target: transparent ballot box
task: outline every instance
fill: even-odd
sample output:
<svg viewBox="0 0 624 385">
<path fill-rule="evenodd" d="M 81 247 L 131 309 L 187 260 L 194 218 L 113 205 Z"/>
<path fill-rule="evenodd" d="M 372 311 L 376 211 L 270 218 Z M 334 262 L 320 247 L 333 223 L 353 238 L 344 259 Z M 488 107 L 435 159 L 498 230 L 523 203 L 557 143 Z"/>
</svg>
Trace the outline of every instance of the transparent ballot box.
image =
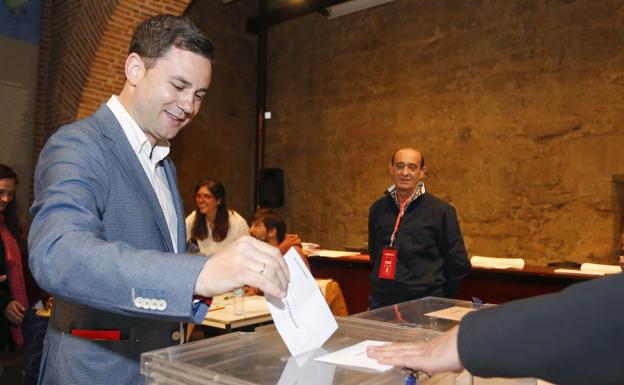
<svg viewBox="0 0 624 385">
<path fill-rule="evenodd" d="M 141 355 L 141 372 L 145 377 L 146 385 L 214 385 L 218 384 L 273 385 L 307 385 L 360 384 L 381 385 L 385 384 L 402 385 L 406 383 L 406 375 L 397 367 L 383 373 L 339 366 L 315 361 L 314 358 L 342 349 L 368 339 L 388 341 L 427 340 L 440 334 L 429 330 L 403 328 L 389 324 L 380 326 L 346 318 L 337 318 L 339 328 L 321 349 L 293 357 L 289 352 L 276 330 L 271 327 L 262 328 L 250 333 L 237 332 L 187 344 L 145 353 Z M 429 377 L 420 375 L 420 384 L 455 385 L 455 373 L 443 373 Z"/>
<path fill-rule="evenodd" d="M 391 324 L 403 327 L 412 328 L 419 328 L 441 332 L 445 331 L 458 324 L 458 319 L 466 312 L 483 308 L 494 306 L 489 304 L 476 304 L 470 301 L 458 300 L 434 297 L 426 297 L 420 299 L 412 300 L 352 315 L 350 318 L 355 319 L 364 320 L 374 323 Z"/>
</svg>

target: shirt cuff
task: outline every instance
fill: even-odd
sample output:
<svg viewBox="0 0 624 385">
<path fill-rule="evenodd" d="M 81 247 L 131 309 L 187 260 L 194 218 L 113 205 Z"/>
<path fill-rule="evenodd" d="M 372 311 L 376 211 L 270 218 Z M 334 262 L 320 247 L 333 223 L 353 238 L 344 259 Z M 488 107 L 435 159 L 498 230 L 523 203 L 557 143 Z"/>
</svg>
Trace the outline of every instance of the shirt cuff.
<svg viewBox="0 0 624 385">
<path fill-rule="evenodd" d="M 212 298 L 205 298 L 197 298 L 193 300 L 191 311 L 191 317 L 195 324 L 201 324 L 205 318 L 210 306 L 212 302 Z"/>
</svg>

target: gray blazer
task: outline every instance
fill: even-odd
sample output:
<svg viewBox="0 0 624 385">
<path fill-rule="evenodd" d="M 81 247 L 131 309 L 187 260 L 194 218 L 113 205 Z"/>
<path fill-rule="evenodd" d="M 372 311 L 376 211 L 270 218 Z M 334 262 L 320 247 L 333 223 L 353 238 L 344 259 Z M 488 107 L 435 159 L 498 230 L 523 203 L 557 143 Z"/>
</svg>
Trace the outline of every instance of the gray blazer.
<svg viewBox="0 0 624 385">
<path fill-rule="evenodd" d="M 164 216 L 152 187 L 115 116 L 104 104 L 90 117 L 60 128 L 49 140 L 42 151 L 35 172 L 35 201 L 31 209 L 33 220 L 29 238 L 30 267 L 39 285 L 55 297 L 54 308 L 45 340 L 41 366 L 40 384 L 143 384 L 139 370 L 140 353 L 174 344 L 171 334 L 179 328 L 178 321 L 196 322 L 202 319 L 207 310 L 206 304 L 192 306 L 192 297 L 197 277 L 207 258 L 200 256 L 175 254 Z M 174 163 L 167 157 L 163 162 L 178 218 L 178 250 L 184 250 L 185 237 L 184 214 L 176 182 Z M 98 330 L 120 330 L 121 341 L 104 341 L 87 339 L 70 334 L 75 329 Z"/>
</svg>

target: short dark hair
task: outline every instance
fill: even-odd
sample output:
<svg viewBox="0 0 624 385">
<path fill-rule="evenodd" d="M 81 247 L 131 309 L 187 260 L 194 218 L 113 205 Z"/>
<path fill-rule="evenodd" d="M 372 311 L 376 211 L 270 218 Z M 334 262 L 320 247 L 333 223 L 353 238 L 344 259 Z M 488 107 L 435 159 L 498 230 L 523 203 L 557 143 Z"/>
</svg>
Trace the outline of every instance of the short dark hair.
<svg viewBox="0 0 624 385">
<path fill-rule="evenodd" d="M 425 161 L 424 156 L 421 151 L 411 148 L 414 150 L 418 152 L 420 156 L 420 168 L 422 169 L 425 165 Z M 395 151 L 392 156 L 390 164 L 393 165 L 394 165 L 395 157 L 398 152 L 407 148 L 402 148 Z"/>
<path fill-rule="evenodd" d="M 253 222 L 262 221 L 267 231 L 274 229 L 276 229 L 278 243 L 280 243 L 284 240 L 286 231 L 286 224 L 285 222 L 277 210 L 269 208 L 264 208 L 256 211 L 253 216 Z"/>
<path fill-rule="evenodd" d="M 141 56 L 144 60 L 146 68 L 151 68 L 157 60 L 165 55 L 172 46 L 177 48 L 195 53 L 208 59 L 214 64 L 214 46 L 206 34 L 191 22 L 187 17 L 168 14 L 161 14 L 149 18 L 138 25 L 134 30 L 129 48 L 129 54 L 136 53 Z"/>
</svg>

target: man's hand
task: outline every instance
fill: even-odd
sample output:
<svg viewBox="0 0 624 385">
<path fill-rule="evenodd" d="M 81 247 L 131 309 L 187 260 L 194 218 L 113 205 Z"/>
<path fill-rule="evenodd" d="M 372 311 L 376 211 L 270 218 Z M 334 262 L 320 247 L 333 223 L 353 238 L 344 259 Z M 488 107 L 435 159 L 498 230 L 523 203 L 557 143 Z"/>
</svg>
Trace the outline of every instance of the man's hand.
<svg viewBox="0 0 624 385">
<path fill-rule="evenodd" d="M 301 241 L 298 235 L 296 234 L 285 234 L 285 236 L 284 240 L 280 243 L 278 247 L 283 255 L 284 254 L 293 246 L 296 246 L 301 247 L 302 245 Z"/>
<path fill-rule="evenodd" d="M 0 283 L 5 281 L 7 279 L 7 275 L 0 275 Z"/>
<path fill-rule="evenodd" d="M 11 323 L 18 324 L 22 322 L 24 315 L 26 309 L 16 300 L 12 300 L 6 307 L 4 311 L 5 316 Z"/>
<path fill-rule="evenodd" d="M 195 294 L 209 297 L 233 290 L 235 288 L 247 285 L 260 289 L 265 293 L 280 298 L 285 298 L 289 277 L 288 268 L 278 249 L 266 243 L 249 236 L 243 236 L 222 251 L 217 253 L 208 259 L 201 271 L 195 286 Z"/>
<path fill-rule="evenodd" d="M 426 342 L 391 343 L 380 346 L 374 346 L 368 347 L 367 353 L 370 358 L 376 359 L 379 363 L 405 367 L 415 370 L 421 370 L 431 374 L 441 372 L 453 371 L 456 372 L 463 370 L 463 366 L 459 358 L 457 343 L 457 336 L 459 327 L 455 326 L 443 335 Z"/>
</svg>

